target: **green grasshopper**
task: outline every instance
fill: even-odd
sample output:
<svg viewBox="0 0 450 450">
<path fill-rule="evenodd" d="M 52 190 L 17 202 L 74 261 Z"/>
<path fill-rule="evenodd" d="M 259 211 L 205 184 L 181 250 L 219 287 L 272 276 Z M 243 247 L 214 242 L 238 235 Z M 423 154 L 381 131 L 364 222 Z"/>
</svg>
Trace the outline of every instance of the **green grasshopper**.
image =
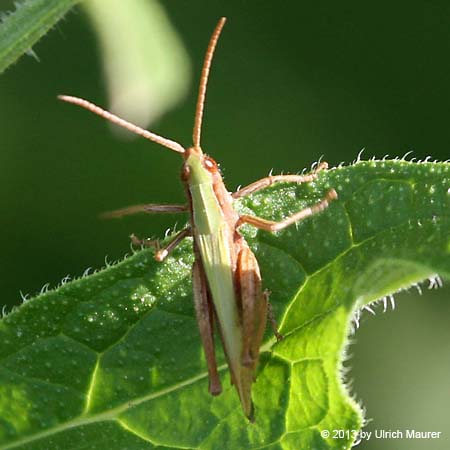
<svg viewBox="0 0 450 450">
<path fill-rule="evenodd" d="M 226 19 L 221 17 L 213 33 L 208 46 L 201 75 L 193 132 L 193 146 L 185 149 L 182 145 L 136 126 L 85 100 L 70 96 L 58 96 L 61 100 L 78 105 L 130 131 L 183 155 L 184 161 L 181 174 L 187 197 L 187 205 L 171 205 L 149 204 L 137 205 L 107 213 L 106 217 L 120 217 L 141 212 L 148 213 L 165 213 L 190 212 L 190 224 L 180 232 L 163 249 L 152 241 L 140 240 L 132 235 L 132 241 L 136 244 L 148 244 L 157 246 L 155 260 L 162 261 L 185 237 L 192 236 L 195 259 L 193 266 L 193 294 L 200 335 L 204 350 L 209 378 L 209 390 L 212 395 L 219 395 L 222 389 L 216 362 L 213 327 L 216 322 L 222 342 L 231 377 L 231 381 L 236 387 L 244 414 L 250 421 L 254 421 L 254 410 L 251 393 L 267 318 L 270 313 L 267 291 L 263 291 L 258 263 L 255 256 L 238 230 L 241 225 L 248 224 L 267 231 L 276 232 L 296 222 L 323 210 L 337 195 L 333 189 L 328 192 L 323 200 L 278 222 L 268 220 L 250 215 L 239 215 L 233 206 L 233 201 L 278 182 L 304 183 L 314 181 L 318 171 L 327 167 L 325 163 L 320 164 L 314 173 L 303 175 L 279 175 L 266 177 L 230 194 L 224 185 L 217 163 L 203 152 L 200 145 L 201 128 L 208 77 L 215 48 Z M 282 338 L 276 331 L 277 338 Z"/>
</svg>

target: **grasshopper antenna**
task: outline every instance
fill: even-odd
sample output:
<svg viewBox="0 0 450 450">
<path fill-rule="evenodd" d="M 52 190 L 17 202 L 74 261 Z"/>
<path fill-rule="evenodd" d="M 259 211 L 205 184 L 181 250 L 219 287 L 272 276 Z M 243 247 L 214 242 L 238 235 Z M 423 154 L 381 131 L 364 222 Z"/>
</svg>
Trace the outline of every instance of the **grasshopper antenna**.
<svg viewBox="0 0 450 450">
<path fill-rule="evenodd" d="M 198 95 L 193 133 L 193 144 L 196 149 L 200 147 L 201 132 L 202 120 L 203 116 L 206 93 L 207 84 L 212 60 L 217 42 L 227 18 L 222 17 L 219 21 L 215 28 L 210 40 L 206 53 L 201 75 Z"/>
<path fill-rule="evenodd" d="M 179 143 L 163 137 L 144 129 L 125 120 L 113 114 L 86 100 L 77 97 L 65 95 L 58 95 L 58 99 L 70 103 L 80 106 L 106 119 L 111 122 L 124 128 L 136 134 L 176 152 L 184 154 L 185 150 Z"/>
</svg>

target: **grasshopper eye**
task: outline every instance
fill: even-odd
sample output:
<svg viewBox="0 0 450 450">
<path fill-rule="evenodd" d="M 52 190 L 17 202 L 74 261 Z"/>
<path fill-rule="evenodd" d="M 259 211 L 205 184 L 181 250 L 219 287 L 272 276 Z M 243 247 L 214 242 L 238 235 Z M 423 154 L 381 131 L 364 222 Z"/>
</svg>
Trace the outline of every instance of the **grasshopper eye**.
<svg viewBox="0 0 450 450">
<path fill-rule="evenodd" d="M 189 178 L 190 173 L 190 169 L 188 165 L 186 164 L 184 164 L 182 168 L 181 177 L 182 180 L 187 182 Z"/>
<path fill-rule="evenodd" d="M 214 173 L 218 171 L 219 170 L 218 167 L 217 163 L 211 158 L 209 157 L 205 157 L 203 163 L 203 165 L 209 172 Z"/>
</svg>

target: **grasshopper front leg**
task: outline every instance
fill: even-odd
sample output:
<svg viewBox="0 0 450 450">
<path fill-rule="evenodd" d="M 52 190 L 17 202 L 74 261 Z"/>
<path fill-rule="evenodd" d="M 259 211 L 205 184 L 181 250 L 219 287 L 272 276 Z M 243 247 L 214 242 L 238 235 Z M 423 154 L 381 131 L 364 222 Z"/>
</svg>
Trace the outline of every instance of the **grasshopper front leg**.
<svg viewBox="0 0 450 450">
<path fill-rule="evenodd" d="M 218 374 L 214 343 L 213 330 L 214 313 L 212 303 L 209 296 L 205 274 L 200 261 L 195 261 L 192 268 L 193 278 L 193 291 L 196 314 L 199 327 L 200 335 L 206 359 L 209 378 L 209 392 L 213 395 L 219 395 L 222 390 L 220 379 Z"/>
<path fill-rule="evenodd" d="M 175 213 L 188 211 L 188 207 L 184 205 L 148 204 L 139 204 L 108 212 L 102 213 L 100 217 L 108 219 L 115 218 L 120 218 L 124 216 L 131 215 L 143 212 L 146 213 Z M 155 258 L 158 261 L 163 261 L 176 246 L 186 237 L 191 235 L 191 228 L 187 227 L 175 236 L 166 247 L 161 248 L 157 240 L 147 239 L 139 239 L 133 233 L 130 237 L 133 245 L 142 245 L 148 247 L 153 247 L 156 249 Z"/>
<path fill-rule="evenodd" d="M 240 198 L 246 196 L 270 186 L 271 185 L 279 182 L 292 183 L 297 183 L 297 184 L 310 182 L 316 179 L 319 171 L 329 168 L 327 162 L 321 162 L 317 167 L 312 173 L 305 175 L 272 175 L 268 176 L 256 181 L 245 187 L 240 189 L 232 194 L 233 199 Z"/>
<path fill-rule="evenodd" d="M 145 239 L 140 239 L 133 234 L 130 237 L 133 245 L 142 245 L 146 247 L 154 247 L 156 251 L 154 257 L 159 262 L 163 261 L 182 241 L 186 237 L 191 236 L 191 227 L 189 226 L 175 235 L 172 239 L 165 247 L 160 247 L 159 240 Z"/>
</svg>

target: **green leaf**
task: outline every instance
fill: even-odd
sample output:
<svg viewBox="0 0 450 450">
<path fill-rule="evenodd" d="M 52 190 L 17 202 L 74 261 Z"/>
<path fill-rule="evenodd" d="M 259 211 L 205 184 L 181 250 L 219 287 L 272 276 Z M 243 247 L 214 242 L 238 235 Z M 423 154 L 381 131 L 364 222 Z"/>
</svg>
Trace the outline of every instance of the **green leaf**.
<svg viewBox="0 0 450 450">
<path fill-rule="evenodd" d="M 10 65 L 26 52 L 31 50 L 32 46 L 54 26 L 59 19 L 61 19 L 70 8 L 81 0 L 27 0 L 21 3 L 18 3 L 15 11 L 4 15 L 0 28 L 0 74 Z"/>
<path fill-rule="evenodd" d="M 285 339 L 277 343 L 268 330 L 254 392 L 256 424 L 249 424 L 242 414 L 236 393 L 230 385 L 223 354 L 219 351 L 224 393 L 214 398 L 208 394 L 205 366 L 191 298 L 190 266 L 193 260 L 190 241 L 185 243 L 161 265 L 153 261 L 151 250 L 140 251 L 120 263 L 29 300 L 0 323 L 0 449 L 43 449 L 107 448 L 111 449 L 190 448 L 215 449 L 260 448 L 275 449 L 334 449 L 351 448 L 352 434 L 337 440 L 320 434 L 327 429 L 358 430 L 363 422 L 361 410 L 348 394 L 342 379 L 343 356 L 354 313 L 369 302 L 438 274 L 450 276 L 449 164 L 396 161 L 370 161 L 323 172 L 315 183 L 300 186 L 283 184 L 266 189 L 238 203 L 239 210 L 278 219 L 318 200 L 332 186 L 340 197 L 324 213 L 276 234 L 243 229 L 260 263 L 265 286 L 272 291 L 271 301 Z"/>
</svg>

